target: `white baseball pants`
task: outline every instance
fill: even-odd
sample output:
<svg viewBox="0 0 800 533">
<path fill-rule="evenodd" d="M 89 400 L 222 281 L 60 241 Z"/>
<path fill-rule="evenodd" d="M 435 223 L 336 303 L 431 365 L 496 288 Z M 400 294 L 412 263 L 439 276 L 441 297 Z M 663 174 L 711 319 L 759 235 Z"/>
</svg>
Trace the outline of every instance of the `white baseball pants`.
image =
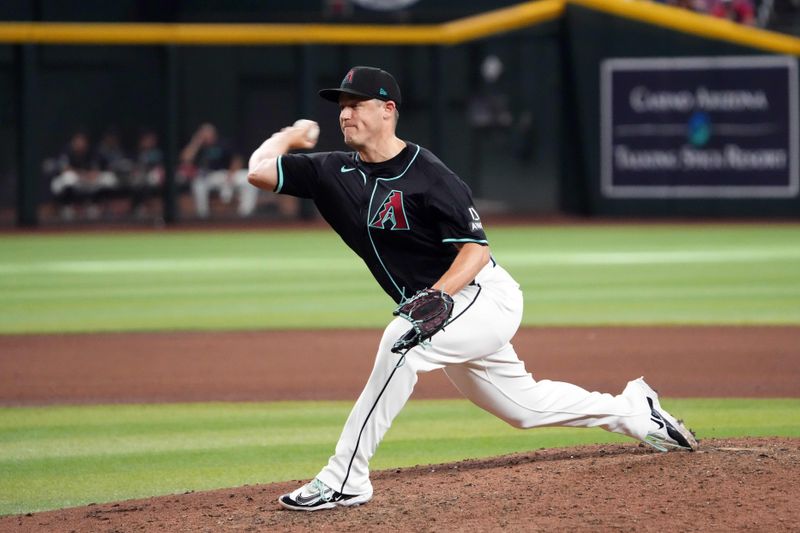
<svg viewBox="0 0 800 533">
<path fill-rule="evenodd" d="M 390 351 L 393 343 L 411 327 L 408 321 L 398 317 L 387 326 L 380 343 L 371 376 L 350 414 L 337 444 L 335 452 L 317 478 L 336 491 L 350 495 L 372 493 L 368 463 L 392 422 L 410 396 L 417 381 L 417 373 L 443 368 L 450 379 L 464 396 L 480 407 L 518 428 L 530 428 L 548 426 L 599 427 L 641 440 L 645 437 L 649 423 L 650 410 L 642 395 L 628 388 L 619 396 L 587 391 L 572 384 L 545 380 L 536 382 L 517 356 L 510 342 L 521 321 L 523 301 L 519 286 L 507 272 L 491 262 L 477 276 L 475 282 L 454 296 L 453 320 L 446 328 L 435 335 L 428 344 L 410 349 L 404 358 Z"/>
</svg>

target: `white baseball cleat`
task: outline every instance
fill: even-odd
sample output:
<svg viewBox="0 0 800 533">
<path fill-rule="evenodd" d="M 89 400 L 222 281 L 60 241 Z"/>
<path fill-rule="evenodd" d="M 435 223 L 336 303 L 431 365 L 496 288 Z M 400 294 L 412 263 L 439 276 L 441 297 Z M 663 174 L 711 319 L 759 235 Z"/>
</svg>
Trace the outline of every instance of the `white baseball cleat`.
<svg viewBox="0 0 800 533">
<path fill-rule="evenodd" d="M 288 494 L 284 494 L 278 499 L 278 503 L 285 508 L 298 511 L 313 511 L 331 509 L 340 506 L 350 507 L 364 504 L 371 500 L 372 496 L 372 491 L 366 494 L 356 495 L 347 495 L 336 492 L 321 481 L 315 478 L 315 479 L 298 489 Z"/>
<path fill-rule="evenodd" d="M 700 447 L 692 432 L 684 425 L 682 421 L 675 418 L 662 408 L 659 402 L 657 393 L 645 382 L 642 377 L 633 382 L 639 385 L 648 403 L 651 413 L 650 420 L 653 426 L 648 432 L 643 442 L 662 452 L 666 452 L 672 449 L 695 451 Z"/>
</svg>

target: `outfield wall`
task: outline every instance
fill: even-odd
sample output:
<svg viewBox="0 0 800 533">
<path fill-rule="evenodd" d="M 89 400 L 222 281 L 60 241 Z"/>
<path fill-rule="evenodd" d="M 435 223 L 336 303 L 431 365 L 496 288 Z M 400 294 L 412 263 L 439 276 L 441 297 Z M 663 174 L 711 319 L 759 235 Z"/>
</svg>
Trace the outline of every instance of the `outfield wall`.
<svg viewBox="0 0 800 533">
<path fill-rule="evenodd" d="M 593 214 L 620 216 L 764 216 L 797 217 L 800 213 L 800 180 L 798 162 L 798 93 L 796 55 L 765 49 L 780 44 L 769 33 L 739 28 L 743 41 L 738 43 L 653 25 L 651 21 L 638 20 L 576 4 L 568 4 L 565 17 L 565 63 L 574 105 L 565 110 L 565 150 L 579 156 L 572 160 L 567 157 L 562 190 L 571 210 Z M 701 24 L 704 17 L 687 16 L 687 24 Z M 675 12 L 654 5 L 668 16 Z M 762 44 L 751 38 L 766 38 Z"/>
<path fill-rule="evenodd" d="M 47 24 L 0 24 L 0 166 L 0 208 L 13 209 L 16 222 L 23 225 L 54 222 L 47 176 L 42 176 L 41 161 L 59 151 L 72 131 L 83 127 L 96 139 L 110 126 L 118 129 L 129 146 L 142 126 L 159 130 L 171 165 L 199 123 L 212 121 L 241 154 L 248 154 L 266 135 L 304 115 L 322 123 L 321 150 L 342 148 L 336 132 L 336 109 L 315 97 L 318 87 L 338 85 L 341 75 L 353 64 L 378 64 L 396 74 L 405 92 L 399 134 L 429 147 L 469 183 L 487 210 L 534 215 L 559 213 L 622 216 L 799 216 L 800 210 L 797 182 L 797 135 L 792 131 L 798 98 L 796 64 L 800 41 L 649 3 L 544 0 L 521 4 L 480 16 L 420 26 L 389 24 L 349 28 L 340 24 L 263 26 L 200 26 L 188 24 L 59 26 Z M 688 109 L 639 122 L 604 124 L 603 69 L 626 60 L 782 56 L 786 69 L 759 84 L 749 72 L 741 76 L 749 85 L 721 89 L 780 99 L 786 111 L 766 105 L 767 112 L 730 116 L 708 113 L 699 119 Z M 620 139 L 603 140 L 603 131 L 620 127 L 646 132 L 671 127 L 673 133 L 636 149 L 619 152 Z M 180 192 L 170 179 L 161 199 L 167 223 L 194 217 L 190 209 L 181 211 Z M 685 164 L 659 162 L 688 144 L 710 171 L 686 172 Z M 731 143 L 743 149 L 733 155 L 766 159 L 768 168 L 737 170 L 729 163 Z M 496 56 L 504 66 L 497 80 L 488 81 L 481 73 L 485 59 Z M 721 139 L 718 126 L 751 129 L 747 139 Z M 609 171 L 606 159 L 620 153 L 627 165 L 620 176 Z M 737 80 L 730 75 L 725 79 L 687 80 L 681 89 Z M 668 80 L 672 74 L 642 69 L 642 80 Z M 767 131 L 773 138 L 760 140 L 758 131 Z"/>
</svg>

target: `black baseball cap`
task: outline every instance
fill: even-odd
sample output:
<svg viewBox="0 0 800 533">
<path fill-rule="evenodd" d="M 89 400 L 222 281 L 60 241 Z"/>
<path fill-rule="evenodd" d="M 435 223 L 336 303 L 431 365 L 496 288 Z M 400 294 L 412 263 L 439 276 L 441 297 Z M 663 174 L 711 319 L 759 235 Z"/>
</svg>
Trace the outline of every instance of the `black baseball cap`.
<svg viewBox="0 0 800 533">
<path fill-rule="evenodd" d="M 391 74 L 378 68 L 365 66 L 357 66 L 350 69 L 342 81 L 340 87 L 320 90 L 318 95 L 327 100 L 338 103 L 340 94 L 344 93 L 371 99 L 377 99 L 385 101 L 394 101 L 398 108 L 401 103 L 401 94 L 397 82 Z"/>
</svg>

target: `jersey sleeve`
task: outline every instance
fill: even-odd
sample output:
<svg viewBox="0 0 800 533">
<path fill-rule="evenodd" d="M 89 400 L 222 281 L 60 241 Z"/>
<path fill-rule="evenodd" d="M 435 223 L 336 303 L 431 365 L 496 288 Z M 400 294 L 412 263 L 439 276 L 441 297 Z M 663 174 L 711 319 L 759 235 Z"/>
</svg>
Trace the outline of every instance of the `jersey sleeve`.
<svg viewBox="0 0 800 533">
<path fill-rule="evenodd" d="M 462 180 L 453 174 L 442 176 L 429 190 L 428 204 L 436 219 L 443 243 L 469 243 L 488 244 L 479 215 L 474 206 L 470 189 Z"/>
<path fill-rule="evenodd" d="M 316 153 L 314 154 L 286 154 L 277 158 L 277 163 L 278 180 L 274 192 L 304 198 L 314 198 L 320 180 L 321 158 L 322 154 Z"/>
</svg>

